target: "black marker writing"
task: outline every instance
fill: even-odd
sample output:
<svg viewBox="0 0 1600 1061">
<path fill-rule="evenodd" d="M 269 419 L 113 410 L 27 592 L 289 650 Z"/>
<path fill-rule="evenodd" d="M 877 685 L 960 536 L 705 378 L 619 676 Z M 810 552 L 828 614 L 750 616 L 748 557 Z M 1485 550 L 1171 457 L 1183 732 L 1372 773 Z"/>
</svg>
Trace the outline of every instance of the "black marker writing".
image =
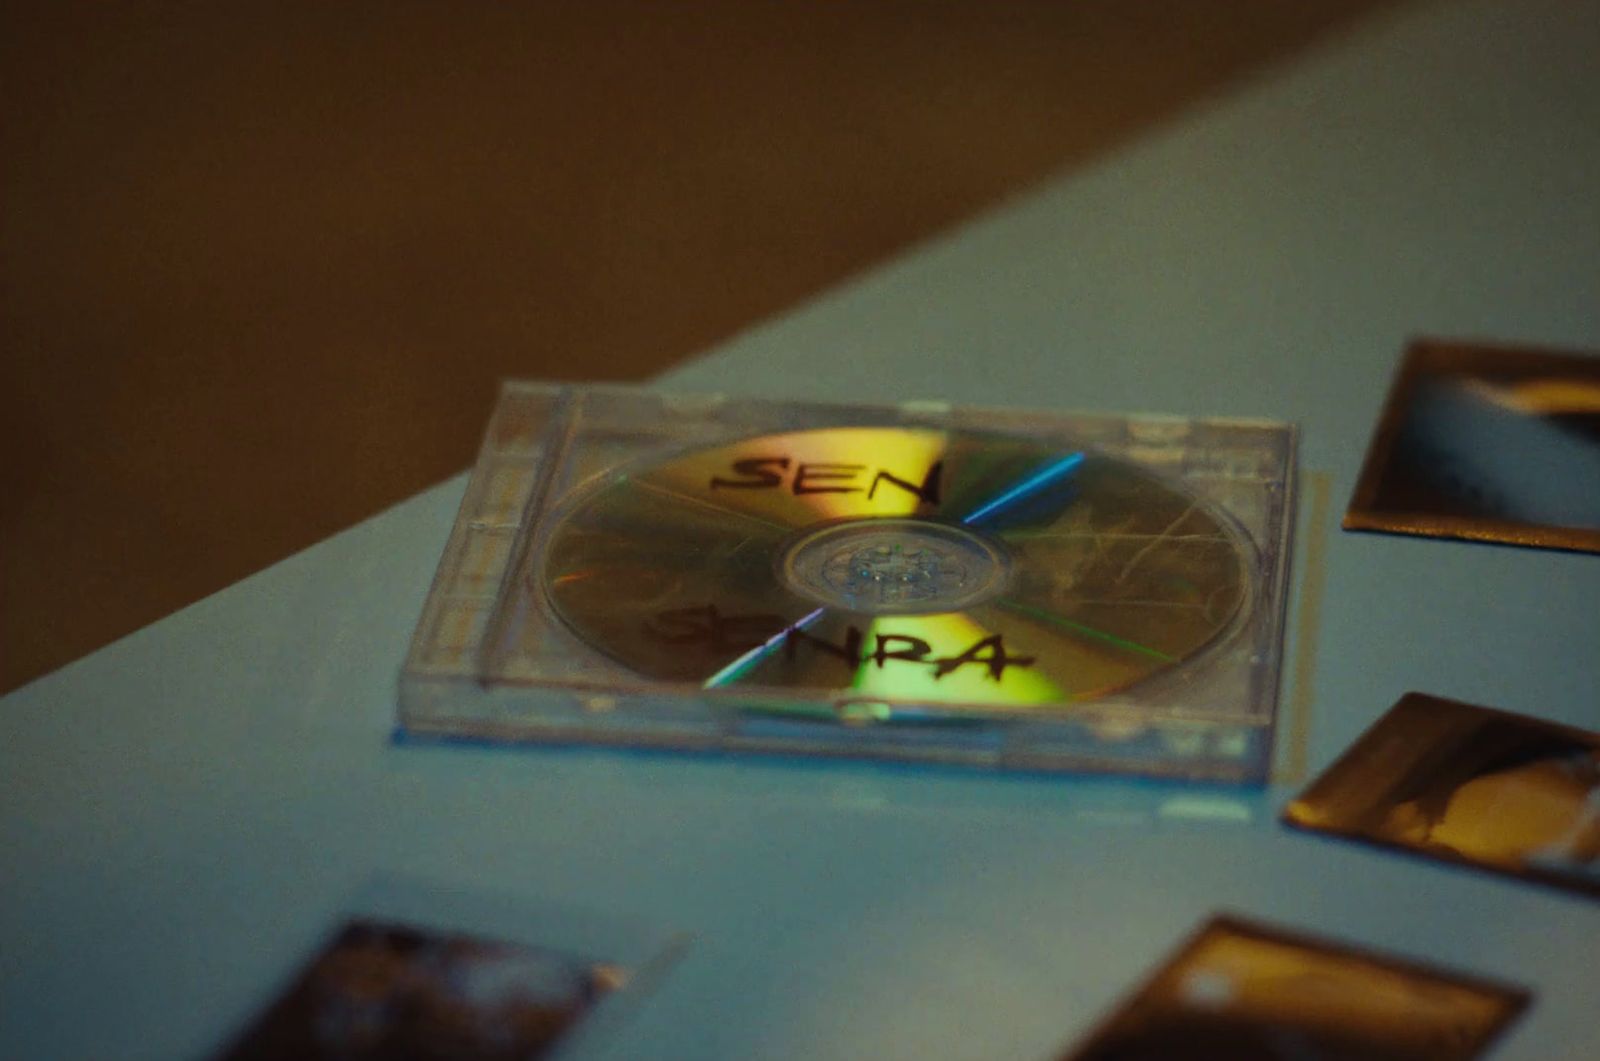
<svg viewBox="0 0 1600 1061">
<path fill-rule="evenodd" d="M 714 475 L 709 482 L 710 489 L 782 489 L 786 484 L 794 495 L 826 493 L 865 493 L 869 499 L 875 498 L 880 488 L 892 486 L 915 496 L 925 504 L 939 505 L 943 461 L 933 463 L 919 482 L 912 478 L 904 478 L 887 469 L 878 468 L 869 481 L 863 482 L 869 466 L 865 464 L 797 461 L 786 455 L 738 459 L 731 464 L 732 475 L 727 477 Z"/>
<path fill-rule="evenodd" d="M 998 633 L 978 639 L 959 653 L 938 655 L 924 638 L 882 630 L 874 633 L 869 647 L 866 633 L 853 624 L 847 625 L 837 642 L 812 634 L 774 614 L 726 615 L 710 604 L 658 612 L 644 623 L 645 634 L 656 640 L 676 646 L 699 648 L 719 654 L 754 650 L 782 638 L 781 649 L 785 659 L 792 662 L 809 653 L 834 658 L 849 672 L 864 664 L 882 669 L 889 665 L 930 667 L 935 681 L 968 665 L 979 666 L 995 681 L 1001 680 L 1008 668 L 1033 666 L 1037 657 L 1011 654 Z"/>
</svg>

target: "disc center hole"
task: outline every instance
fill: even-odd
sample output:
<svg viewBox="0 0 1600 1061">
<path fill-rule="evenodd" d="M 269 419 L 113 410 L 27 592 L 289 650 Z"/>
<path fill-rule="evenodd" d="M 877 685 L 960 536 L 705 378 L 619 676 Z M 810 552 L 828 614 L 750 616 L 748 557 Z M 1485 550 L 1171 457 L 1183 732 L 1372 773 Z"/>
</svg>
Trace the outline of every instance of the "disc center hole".
<svg viewBox="0 0 1600 1061">
<path fill-rule="evenodd" d="M 965 609 L 997 595 L 1004 587 L 1010 571 L 1000 548 L 983 536 L 964 527 L 909 519 L 867 519 L 829 525 L 803 534 L 783 552 L 778 567 L 786 585 L 803 596 L 829 606 L 872 614 L 925 613 Z"/>
</svg>

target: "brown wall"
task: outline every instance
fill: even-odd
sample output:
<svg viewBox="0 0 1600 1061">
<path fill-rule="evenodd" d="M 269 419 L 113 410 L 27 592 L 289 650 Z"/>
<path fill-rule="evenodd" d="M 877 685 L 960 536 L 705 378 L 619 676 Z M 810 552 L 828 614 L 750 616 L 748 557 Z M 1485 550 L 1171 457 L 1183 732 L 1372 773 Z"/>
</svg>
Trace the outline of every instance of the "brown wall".
<svg viewBox="0 0 1600 1061">
<path fill-rule="evenodd" d="M 499 376 L 642 378 L 1063 167 L 1077 164 L 1249 71 L 1380 5 L 1378 0 L 983 4 L 897 3 L 780 5 L 730 0 L 706 3 L 436 4 L 0 4 L 0 389 L 5 401 L 0 521 L 0 689 L 15 687 L 465 467 Z"/>
</svg>

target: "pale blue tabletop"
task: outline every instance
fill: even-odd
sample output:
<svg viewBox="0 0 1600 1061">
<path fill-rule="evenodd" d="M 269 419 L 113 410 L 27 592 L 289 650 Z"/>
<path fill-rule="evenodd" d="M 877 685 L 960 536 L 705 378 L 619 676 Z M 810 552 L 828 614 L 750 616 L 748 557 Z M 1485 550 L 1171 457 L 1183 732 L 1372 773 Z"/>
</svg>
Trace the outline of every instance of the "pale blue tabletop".
<svg viewBox="0 0 1600 1061">
<path fill-rule="evenodd" d="M 1503 1059 L 1600 1058 L 1600 903 L 1286 831 L 1275 820 L 1293 784 L 1234 790 L 1099 778 L 1047 777 L 787 760 L 393 744 L 395 677 L 463 486 L 457 478 L 0 701 L 0 1058 L 167 1057 L 202 1054 L 259 1005 L 326 920 L 372 873 L 393 872 L 646 919 L 694 934 L 686 955 L 622 1033 L 621 1055 L 678 1058 L 1042 1058 L 1080 1034 L 1207 914 L 1223 908 L 1529 985 L 1537 1001 L 1494 1052 Z M 1305 759 L 1317 770 L 1402 693 L 1414 689 L 1600 728 L 1600 557 L 1344 533 L 1335 529 L 1397 355 L 1418 333 L 1600 348 L 1600 5 L 1552 1 L 1407 6 L 1130 146 L 706 355 L 664 381 L 674 388 L 864 401 L 927 397 L 988 404 L 1284 418 L 1302 423 L 1306 480 L 1286 691 L 1307 704 Z"/>
</svg>

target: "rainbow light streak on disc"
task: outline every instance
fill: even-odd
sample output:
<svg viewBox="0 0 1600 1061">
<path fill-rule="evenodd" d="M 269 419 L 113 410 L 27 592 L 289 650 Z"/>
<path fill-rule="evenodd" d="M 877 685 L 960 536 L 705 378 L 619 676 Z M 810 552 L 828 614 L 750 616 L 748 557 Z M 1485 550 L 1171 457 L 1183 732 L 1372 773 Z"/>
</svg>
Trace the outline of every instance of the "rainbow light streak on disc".
<svg viewBox="0 0 1600 1061">
<path fill-rule="evenodd" d="M 1075 452 L 1055 461 L 1021 483 L 1003 493 L 962 518 L 961 522 L 969 524 L 977 523 L 1039 493 L 1047 487 L 1055 487 L 1071 476 L 1084 463 L 1085 455 L 1081 452 Z"/>
<path fill-rule="evenodd" d="M 1056 626 L 1073 634 L 1100 640 L 1130 651 L 1146 655 L 1165 662 L 1174 662 L 1174 657 L 1151 648 L 1064 618 L 1041 609 L 1028 606 L 1018 602 L 1002 599 L 996 602 L 997 606 L 1014 611 Z"/>
<path fill-rule="evenodd" d="M 761 663 L 783 649 L 794 631 L 803 631 L 825 614 L 825 608 L 819 607 L 770 638 L 762 644 L 746 652 L 703 682 L 707 688 L 736 683 Z"/>
</svg>

